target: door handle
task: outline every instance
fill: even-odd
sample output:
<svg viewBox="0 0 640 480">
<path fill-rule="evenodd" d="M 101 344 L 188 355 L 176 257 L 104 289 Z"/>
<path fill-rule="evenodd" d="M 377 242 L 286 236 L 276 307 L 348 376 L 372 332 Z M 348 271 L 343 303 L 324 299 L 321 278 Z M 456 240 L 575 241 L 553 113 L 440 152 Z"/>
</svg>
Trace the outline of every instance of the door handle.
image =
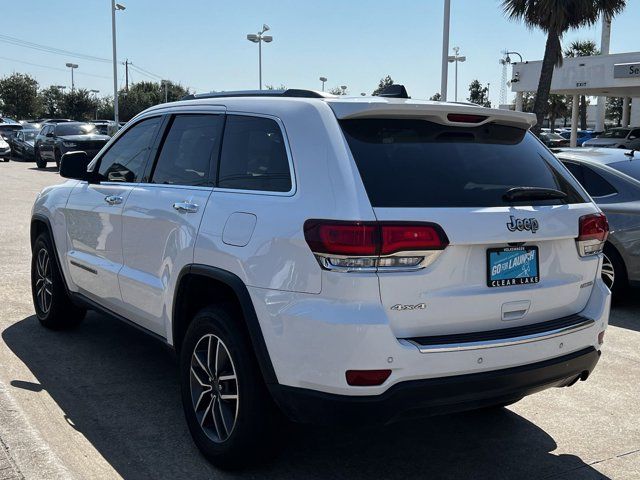
<svg viewBox="0 0 640 480">
<path fill-rule="evenodd" d="M 110 205 L 117 205 L 122 203 L 123 199 L 121 196 L 114 195 L 110 195 L 105 197 L 105 202 Z"/>
<path fill-rule="evenodd" d="M 173 204 L 173 208 L 179 212 L 182 213 L 196 213 L 198 210 L 199 206 L 196 204 L 185 202 L 178 202 Z"/>
</svg>

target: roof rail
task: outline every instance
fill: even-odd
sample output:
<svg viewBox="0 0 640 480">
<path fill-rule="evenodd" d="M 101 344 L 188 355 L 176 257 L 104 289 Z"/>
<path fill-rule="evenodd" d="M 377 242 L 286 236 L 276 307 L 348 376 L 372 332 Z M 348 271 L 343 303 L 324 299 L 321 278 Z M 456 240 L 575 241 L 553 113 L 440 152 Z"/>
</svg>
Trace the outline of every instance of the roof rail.
<svg viewBox="0 0 640 480">
<path fill-rule="evenodd" d="M 186 95 L 180 99 L 183 100 L 202 99 L 211 98 L 240 97 L 251 97 L 255 96 L 262 97 L 287 97 L 310 98 L 321 98 L 332 97 L 333 95 L 311 90 L 299 89 L 285 89 L 283 90 L 253 90 L 237 91 L 213 92 L 198 94 L 192 94 Z"/>
</svg>

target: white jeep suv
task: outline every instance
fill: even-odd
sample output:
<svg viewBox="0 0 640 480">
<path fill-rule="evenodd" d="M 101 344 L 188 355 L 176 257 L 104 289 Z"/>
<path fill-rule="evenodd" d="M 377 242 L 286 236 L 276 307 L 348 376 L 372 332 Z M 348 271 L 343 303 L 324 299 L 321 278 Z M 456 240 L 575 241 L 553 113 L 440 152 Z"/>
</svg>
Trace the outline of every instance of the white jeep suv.
<svg viewBox="0 0 640 480">
<path fill-rule="evenodd" d="M 389 422 L 402 417 L 505 405 L 545 388 L 569 386 L 588 377 L 597 363 L 609 315 L 610 293 L 600 278 L 602 248 L 608 233 L 607 219 L 561 163 L 528 130 L 536 118 L 529 114 L 457 104 L 385 97 L 333 97 L 308 90 L 210 94 L 149 108 L 132 120 L 89 163 L 84 152 L 67 153 L 62 160 L 61 175 L 71 180 L 43 190 L 35 202 L 31 224 L 33 301 L 41 324 L 55 329 L 75 326 L 89 308 L 132 323 L 178 351 L 185 418 L 198 448 L 217 465 L 232 467 L 264 455 L 276 443 L 265 440 L 275 432 L 280 414 L 299 422 Z"/>
</svg>

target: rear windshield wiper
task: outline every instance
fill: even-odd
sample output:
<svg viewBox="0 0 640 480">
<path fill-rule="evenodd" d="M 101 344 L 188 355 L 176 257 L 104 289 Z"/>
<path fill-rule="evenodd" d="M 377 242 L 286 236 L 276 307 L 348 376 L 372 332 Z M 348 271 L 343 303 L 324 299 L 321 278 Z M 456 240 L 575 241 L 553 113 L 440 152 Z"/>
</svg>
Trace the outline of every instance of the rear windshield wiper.
<svg viewBox="0 0 640 480">
<path fill-rule="evenodd" d="M 531 200 L 542 200 L 565 199 L 567 194 L 559 190 L 547 188 L 531 187 L 522 186 L 520 187 L 514 187 L 507 190 L 502 196 L 503 200 L 509 202 Z"/>
</svg>

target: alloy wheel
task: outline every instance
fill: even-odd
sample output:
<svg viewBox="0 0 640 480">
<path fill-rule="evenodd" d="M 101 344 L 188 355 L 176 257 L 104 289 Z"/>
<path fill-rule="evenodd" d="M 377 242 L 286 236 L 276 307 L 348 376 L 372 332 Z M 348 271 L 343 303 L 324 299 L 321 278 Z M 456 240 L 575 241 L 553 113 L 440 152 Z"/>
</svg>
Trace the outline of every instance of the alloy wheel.
<svg viewBox="0 0 640 480">
<path fill-rule="evenodd" d="M 221 443 L 227 440 L 233 431 L 237 420 L 239 403 L 238 381 L 234 364 L 228 349 L 220 338 L 212 334 L 207 334 L 200 338 L 196 345 L 192 354 L 190 369 L 190 382 L 192 403 L 198 423 L 209 439 L 217 443 Z"/>
<path fill-rule="evenodd" d="M 52 285 L 53 284 L 50 257 L 47 249 L 41 248 L 38 253 L 36 264 L 36 295 L 38 306 L 43 314 L 47 314 L 51 307 L 53 294 Z"/>
<path fill-rule="evenodd" d="M 610 259 L 606 254 L 603 254 L 603 260 L 601 272 L 601 276 L 603 281 L 607 287 L 611 290 L 613 287 L 615 279 L 615 272 L 613 264 Z"/>
</svg>

